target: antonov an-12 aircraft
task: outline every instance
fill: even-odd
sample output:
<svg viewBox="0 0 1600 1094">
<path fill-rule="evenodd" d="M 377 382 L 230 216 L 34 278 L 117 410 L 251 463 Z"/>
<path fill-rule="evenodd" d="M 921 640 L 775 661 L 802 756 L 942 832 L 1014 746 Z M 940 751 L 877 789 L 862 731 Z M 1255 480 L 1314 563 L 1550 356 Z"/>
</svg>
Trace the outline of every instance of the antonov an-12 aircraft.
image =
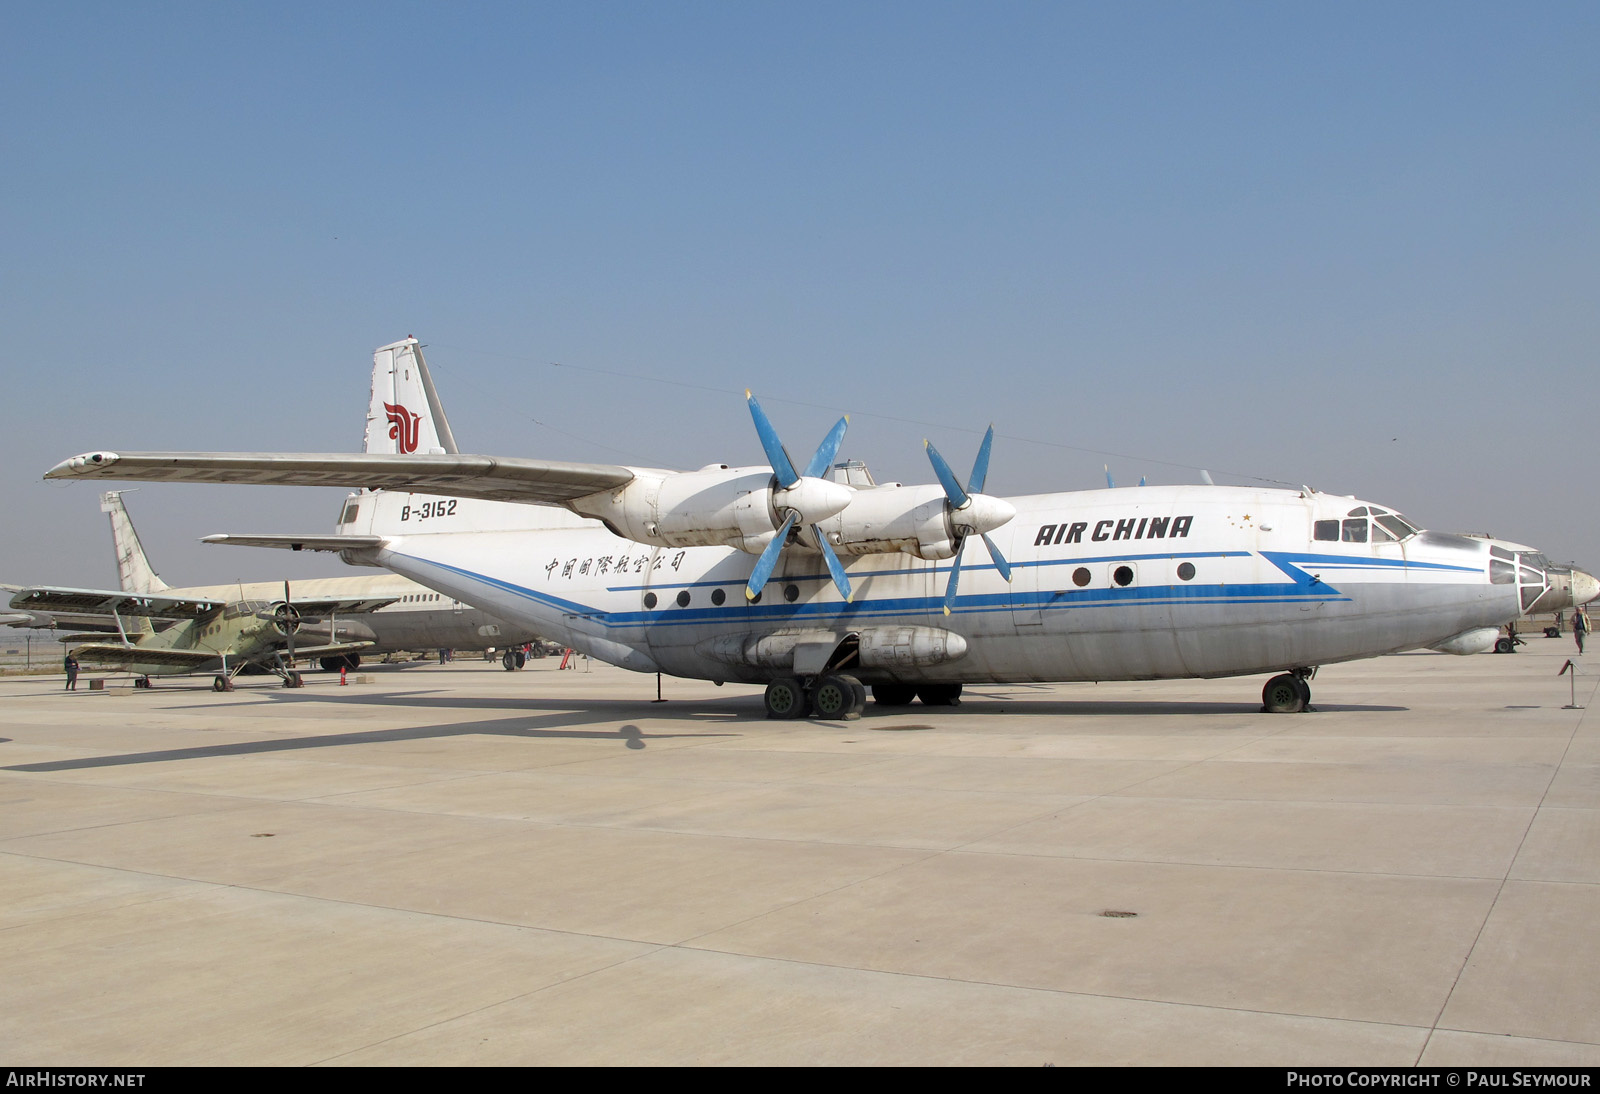
<svg viewBox="0 0 1600 1094">
<path fill-rule="evenodd" d="M 377 350 L 366 454 L 160 453 L 92 452 L 65 460 L 45 477 L 362 487 L 346 500 L 335 535 L 214 536 L 210 541 L 339 551 L 348 562 L 381 566 L 618 666 L 694 678 L 763 683 L 770 717 L 852 717 L 863 710 L 868 684 L 879 704 L 953 704 L 967 683 L 1055 682 L 1271 675 L 1262 692 L 1266 712 L 1304 711 L 1317 666 L 1419 648 L 1469 654 L 1491 648 L 1499 630 L 1544 595 L 1549 583 L 1534 551 L 1501 541 L 1422 531 L 1389 507 L 1313 491 L 1199 485 L 1134 487 L 1001 498 L 985 493 L 992 427 L 965 481 L 927 444 L 936 485 L 876 484 L 860 465 L 834 463 L 847 423 L 841 418 L 802 467 L 792 461 L 756 398 L 747 401 L 768 464 L 687 471 L 460 454 L 448 449 L 434 422 L 444 418 L 413 338 Z M 373 452 L 372 438 L 386 429 L 393 451 Z"/>
</svg>

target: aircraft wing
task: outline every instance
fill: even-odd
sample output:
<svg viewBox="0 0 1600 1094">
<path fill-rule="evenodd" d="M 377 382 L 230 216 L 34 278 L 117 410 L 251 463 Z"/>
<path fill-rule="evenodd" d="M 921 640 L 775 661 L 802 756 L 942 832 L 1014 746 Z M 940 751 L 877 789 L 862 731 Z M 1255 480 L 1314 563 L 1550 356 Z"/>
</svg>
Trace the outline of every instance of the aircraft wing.
<svg viewBox="0 0 1600 1094">
<path fill-rule="evenodd" d="M 298 551 L 303 550 L 333 552 L 372 549 L 382 547 L 386 541 L 384 537 L 372 535 L 310 534 L 215 534 L 202 537 L 202 542 L 212 544 L 278 548 Z"/>
<path fill-rule="evenodd" d="M 22 611 L 68 612 L 107 616 L 115 614 L 127 617 L 142 617 L 166 619 L 190 619 L 210 614 L 223 608 L 225 603 L 219 600 L 208 600 L 116 591 L 36 586 L 21 589 L 10 599 L 10 607 Z"/>
<path fill-rule="evenodd" d="M 97 664 L 155 666 L 182 668 L 193 668 L 208 663 L 220 661 L 220 656 L 215 651 L 196 649 L 149 648 L 108 644 L 88 644 L 71 650 L 72 654 L 81 661 Z"/>
<path fill-rule="evenodd" d="M 622 486 L 634 479 L 634 471 L 622 466 L 453 454 L 401 455 L 379 454 L 163 453 L 119 453 L 100 451 L 72 457 L 46 472 L 45 478 L 240 483 L 402 490 L 499 501 L 559 505 L 578 497 Z"/>
<path fill-rule="evenodd" d="M 336 656 L 344 654 L 364 652 L 377 644 L 371 641 L 350 641 L 318 646 L 296 646 L 294 653 L 296 660 Z"/>
<path fill-rule="evenodd" d="M 339 599 L 335 598 L 312 599 L 294 598 L 291 603 L 303 620 L 309 621 L 334 614 L 340 615 L 369 613 L 397 602 L 401 599 L 397 595 L 388 597 L 354 598 Z"/>
</svg>

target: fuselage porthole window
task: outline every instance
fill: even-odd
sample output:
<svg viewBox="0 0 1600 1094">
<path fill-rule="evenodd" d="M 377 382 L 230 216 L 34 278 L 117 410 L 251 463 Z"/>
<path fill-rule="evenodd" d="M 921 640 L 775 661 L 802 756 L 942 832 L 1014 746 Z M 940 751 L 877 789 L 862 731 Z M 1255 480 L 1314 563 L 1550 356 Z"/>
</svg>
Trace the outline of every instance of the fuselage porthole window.
<svg viewBox="0 0 1600 1094">
<path fill-rule="evenodd" d="M 1091 573 L 1089 569 L 1085 567 L 1079 567 L 1074 570 L 1073 577 L 1073 581 L 1076 586 L 1081 587 L 1087 586 L 1091 580 Z"/>
<path fill-rule="evenodd" d="M 726 594 L 723 589 L 717 588 L 712 591 L 710 598 L 712 603 L 717 606 L 723 605 L 726 599 Z"/>
<path fill-rule="evenodd" d="M 1191 581 L 1195 576 L 1196 570 L 1193 564 L 1189 562 L 1184 562 L 1179 565 L 1177 571 L 1178 577 L 1184 581 Z"/>
<path fill-rule="evenodd" d="M 690 594 L 687 590 L 683 590 L 676 596 L 676 602 L 679 607 L 687 607 L 691 599 Z"/>
<path fill-rule="evenodd" d="M 656 594 L 652 592 L 647 592 L 643 599 L 643 604 L 646 609 L 654 609 L 658 603 Z"/>
<path fill-rule="evenodd" d="M 1120 587 L 1125 587 L 1131 585 L 1134 579 L 1134 573 L 1132 568 L 1126 565 L 1122 565 L 1115 568 L 1112 575 L 1113 580 L 1116 585 Z"/>
</svg>

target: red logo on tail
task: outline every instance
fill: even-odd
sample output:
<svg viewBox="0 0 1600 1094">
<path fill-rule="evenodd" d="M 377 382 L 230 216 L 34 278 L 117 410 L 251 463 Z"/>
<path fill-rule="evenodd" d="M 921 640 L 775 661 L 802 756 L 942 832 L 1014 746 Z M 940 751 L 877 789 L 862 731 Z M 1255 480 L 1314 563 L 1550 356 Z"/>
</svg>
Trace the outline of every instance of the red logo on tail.
<svg viewBox="0 0 1600 1094">
<path fill-rule="evenodd" d="M 420 416 L 410 412 L 402 405 L 383 403 L 391 426 L 388 435 L 397 442 L 399 453 L 406 454 L 415 452 L 418 445 L 418 427 Z"/>
</svg>

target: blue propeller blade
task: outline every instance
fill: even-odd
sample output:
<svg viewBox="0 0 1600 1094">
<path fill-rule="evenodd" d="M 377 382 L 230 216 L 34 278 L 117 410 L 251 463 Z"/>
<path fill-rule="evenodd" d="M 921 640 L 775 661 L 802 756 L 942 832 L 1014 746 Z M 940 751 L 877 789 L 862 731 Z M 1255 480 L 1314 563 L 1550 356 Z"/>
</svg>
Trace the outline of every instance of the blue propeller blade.
<svg viewBox="0 0 1600 1094">
<path fill-rule="evenodd" d="M 937 476 L 952 507 L 958 509 L 967 504 L 968 498 L 967 492 L 963 490 L 950 467 L 931 442 L 925 440 L 925 448 Z"/>
<path fill-rule="evenodd" d="M 994 432 L 992 423 L 986 433 L 974 462 L 972 472 L 967 485 L 967 493 L 971 494 L 983 492 L 989 464 Z"/>
<path fill-rule="evenodd" d="M 832 465 L 848 426 L 848 414 L 839 420 L 823 440 L 802 474 L 807 477 L 822 477 Z"/>
<path fill-rule="evenodd" d="M 997 570 L 1008 583 L 1012 581 L 1012 573 L 1010 565 L 1001 553 L 997 546 L 988 534 L 983 534 L 982 538 Z"/>
<path fill-rule="evenodd" d="M 951 611 L 951 606 L 956 599 L 960 569 L 962 552 L 959 546 L 952 560 L 951 571 L 943 604 L 943 613 L 948 616 Z"/>
<path fill-rule="evenodd" d="M 769 579 L 790 532 L 799 517 L 796 513 L 791 512 L 783 525 L 758 558 L 747 585 L 746 593 L 747 599 L 752 600 L 758 596 Z"/>
<path fill-rule="evenodd" d="M 1105 467 L 1105 475 L 1108 488 L 1115 488 L 1115 484 L 1111 473 L 1107 464 Z"/>
<path fill-rule="evenodd" d="M 777 477 L 781 487 L 787 488 L 793 485 L 799 478 L 772 424 L 765 414 L 756 398 L 747 389 L 747 400 L 755 426 L 770 465 Z"/>
<path fill-rule="evenodd" d="M 825 560 L 828 569 L 835 585 L 846 602 L 852 601 L 853 595 L 850 583 L 839 558 L 820 527 L 813 525 L 811 528 L 814 541 Z"/>
</svg>

